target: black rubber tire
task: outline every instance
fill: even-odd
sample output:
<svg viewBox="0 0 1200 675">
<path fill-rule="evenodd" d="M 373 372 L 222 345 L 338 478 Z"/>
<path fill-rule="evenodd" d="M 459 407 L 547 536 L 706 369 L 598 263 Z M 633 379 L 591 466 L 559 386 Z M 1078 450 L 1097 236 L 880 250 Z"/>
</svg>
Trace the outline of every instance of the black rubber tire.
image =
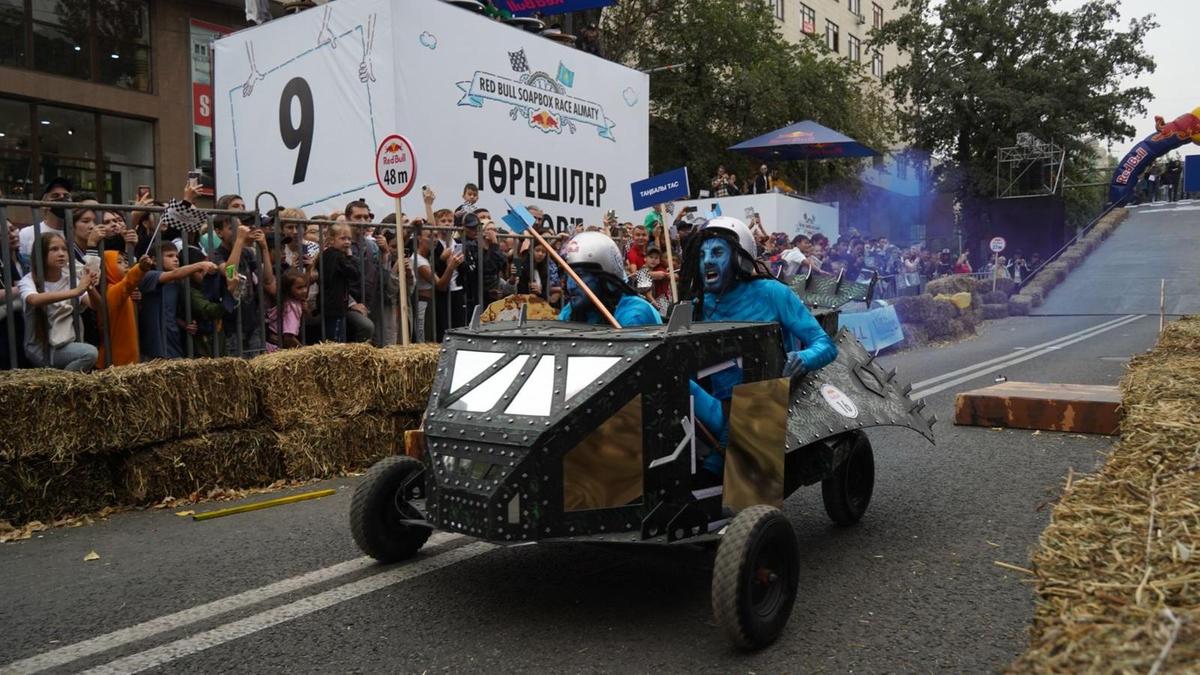
<svg viewBox="0 0 1200 675">
<path fill-rule="evenodd" d="M 796 535 L 791 524 L 779 509 L 764 505 L 757 505 L 744 510 L 735 517 L 720 540 L 713 571 L 712 588 L 713 616 L 736 647 L 746 650 L 755 650 L 768 646 L 778 638 L 791 615 L 797 591 L 799 570 Z"/>
<path fill-rule="evenodd" d="M 424 492 L 424 465 L 417 459 L 406 456 L 394 456 L 384 458 L 372 466 L 354 491 L 350 512 L 350 527 L 355 542 L 363 553 L 383 563 L 397 562 L 411 557 L 419 551 L 431 534 L 431 528 L 398 522 L 407 519 L 424 519 L 424 515 L 408 501 Z"/>
<path fill-rule="evenodd" d="M 826 513 L 837 526 L 850 526 L 860 521 L 869 506 L 874 486 L 874 463 L 872 447 L 865 433 L 857 430 L 843 435 L 839 442 L 850 444 L 850 450 L 845 459 L 834 471 L 832 476 L 822 481 L 822 495 Z"/>
</svg>

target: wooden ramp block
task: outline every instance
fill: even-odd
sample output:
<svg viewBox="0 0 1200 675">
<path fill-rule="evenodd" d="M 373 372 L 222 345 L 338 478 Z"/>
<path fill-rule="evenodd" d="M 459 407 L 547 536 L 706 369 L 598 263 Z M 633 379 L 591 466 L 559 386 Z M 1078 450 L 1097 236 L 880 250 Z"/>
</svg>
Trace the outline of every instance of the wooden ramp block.
<svg viewBox="0 0 1200 675">
<path fill-rule="evenodd" d="M 1112 435 L 1117 434 L 1120 420 L 1119 407 L 1121 399 L 1118 387 L 1114 386 L 1007 382 L 957 394 L 955 424 L 991 427 L 1001 427 Z"/>
</svg>

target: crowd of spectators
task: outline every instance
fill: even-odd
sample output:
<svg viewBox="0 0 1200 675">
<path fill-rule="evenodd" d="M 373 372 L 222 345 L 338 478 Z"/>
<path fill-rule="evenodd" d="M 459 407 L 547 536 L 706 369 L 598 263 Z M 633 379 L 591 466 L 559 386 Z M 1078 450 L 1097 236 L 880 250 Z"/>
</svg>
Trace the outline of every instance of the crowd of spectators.
<svg viewBox="0 0 1200 675">
<path fill-rule="evenodd" d="M 529 237 L 512 235 L 479 201 L 479 188 L 469 183 L 452 200 L 442 200 L 428 187 L 421 192 L 424 213 L 411 219 L 403 213 L 404 242 L 397 243 L 396 213 L 377 220 L 367 201 L 352 200 L 336 212 L 309 214 L 297 208 L 280 208 L 256 216 L 239 195 L 219 196 L 209 220 L 194 205 L 197 187 L 189 182 L 180 198 L 159 202 L 147 193 L 125 211 L 101 210 L 90 194 L 73 192 L 71 182 L 59 177 L 45 186 L 43 200 L 72 202 L 71 206 L 40 208 L 37 227 L 9 225 L 8 255 L 0 268 L 0 366 L 81 370 L 159 359 L 227 355 L 246 356 L 328 340 L 396 344 L 404 322 L 414 341 L 441 341 L 447 329 L 466 325 L 474 309 L 514 294 L 535 295 L 553 308 L 562 307 L 567 281 L 549 251 Z M 770 234 L 758 214 L 746 214 L 761 258 L 782 282 L 802 274 L 833 275 L 856 282 L 877 275 L 880 295 L 916 292 L 929 279 L 952 274 L 989 274 L 1021 280 L 1041 262 L 1018 254 L 974 268 L 968 254 L 897 246 L 886 237 L 863 236 L 853 228 L 833 242 L 823 235 Z M 621 248 L 629 284 L 666 316 L 688 238 L 704 217 L 692 210 L 667 207 L 638 222 L 622 221 L 610 210 L 601 223 L 581 228 L 608 233 Z M 572 233 L 558 232 L 537 205 L 528 205 L 538 231 L 561 254 Z M 752 192 L 779 188 L 764 164 L 748 186 Z M 713 190 L 740 191 L 738 180 L 721 167 Z M 408 314 L 401 316 L 399 299 L 402 281 L 409 292 Z M 16 339 L 9 349 L 9 325 Z"/>
</svg>

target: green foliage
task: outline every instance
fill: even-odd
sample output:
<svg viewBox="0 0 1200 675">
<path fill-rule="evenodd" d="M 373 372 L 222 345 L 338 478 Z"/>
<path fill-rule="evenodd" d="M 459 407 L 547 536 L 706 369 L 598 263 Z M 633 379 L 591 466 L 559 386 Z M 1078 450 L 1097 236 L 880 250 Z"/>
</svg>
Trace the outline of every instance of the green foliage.
<svg viewBox="0 0 1200 675">
<path fill-rule="evenodd" d="M 708 178 L 716 165 L 724 163 L 741 178 L 749 177 L 748 170 L 757 168 L 757 162 L 727 152 L 726 147 L 800 120 L 812 119 L 878 149 L 888 147 L 895 129 L 893 105 L 860 65 L 830 54 L 813 38 L 794 46 L 783 39 L 766 3 L 761 0 L 712 0 L 681 2 L 674 0 L 626 0 L 605 10 L 602 28 L 607 57 L 641 70 L 677 64 L 682 67 L 651 74 L 651 172 L 687 165 L 693 170 L 693 183 Z M 824 162 L 810 184 L 858 172 L 857 162 Z M 802 183 L 803 167 L 793 163 L 778 167 L 797 188 Z"/>
<path fill-rule="evenodd" d="M 1123 29 L 1117 27 L 1119 0 L 1091 0 L 1072 12 L 1056 10 L 1054 0 L 897 0 L 898 8 L 909 10 L 871 34 L 873 46 L 893 44 L 911 55 L 911 63 L 894 68 L 885 79 L 898 100 L 911 102 L 901 114 L 901 125 L 914 142 L 954 169 L 951 187 L 964 199 L 994 196 L 997 148 L 1013 145 L 1021 131 L 1066 147 L 1069 158 L 1082 157 L 1089 139 L 1130 137 L 1135 131 L 1128 118 L 1146 112 L 1144 103 L 1152 97 L 1147 87 L 1122 87 L 1121 81 L 1155 69 L 1154 61 L 1142 49 L 1147 33 L 1156 26 L 1151 15 L 1132 21 Z"/>
</svg>

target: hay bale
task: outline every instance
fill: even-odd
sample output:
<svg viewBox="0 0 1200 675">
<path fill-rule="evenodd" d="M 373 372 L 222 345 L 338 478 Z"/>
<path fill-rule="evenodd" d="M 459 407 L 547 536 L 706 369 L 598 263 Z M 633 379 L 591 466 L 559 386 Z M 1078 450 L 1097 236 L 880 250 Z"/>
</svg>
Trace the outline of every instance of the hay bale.
<svg viewBox="0 0 1200 675">
<path fill-rule="evenodd" d="M 928 294 L 913 296 L 905 296 L 896 299 L 893 304 L 900 319 L 903 323 L 922 325 L 933 319 L 936 312 L 933 297 Z"/>
<path fill-rule="evenodd" d="M 135 503 L 157 503 L 168 497 L 183 498 L 195 492 L 206 493 L 215 488 L 237 489 L 264 486 L 284 477 L 283 465 L 276 434 L 267 427 L 250 428 L 218 431 L 171 441 L 139 450 L 123 460 L 116 474 L 118 492 L 123 501 Z"/>
<path fill-rule="evenodd" d="M 920 325 L 908 323 L 902 323 L 901 327 L 904 338 L 904 344 L 909 347 L 915 347 L 927 344 L 929 340 L 928 332 Z"/>
<path fill-rule="evenodd" d="M 1030 314 L 1033 307 L 1033 300 L 1030 296 L 1023 294 L 1013 295 L 1009 300 L 1007 307 L 1009 316 L 1026 316 Z"/>
<path fill-rule="evenodd" d="M 976 282 L 974 278 L 968 275 L 953 275 L 934 279 L 926 283 L 926 292 L 934 296 L 941 295 L 952 295 L 956 293 L 965 292 L 969 293 L 976 291 Z"/>
<path fill-rule="evenodd" d="M 186 434 L 245 424 L 259 415 L 258 397 L 248 365 L 242 359 L 165 360 L 107 369 L 98 373 L 84 374 L 45 369 L 8 372 L 0 378 L 0 405 L 9 412 L 5 423 L 14 427 L 0 432 L 0 458 L 47 456 L 59 462 L 74 455 L 123 449 L 162 442 Z"/>
<path fill-rule="evenodd" d="M 1006 292 L 997 290 L 998 291 L 989 291 L 981 295 L 981 303 L 986 304 L 1007 303 L 1009 295 Z"/>
<path fill-rule="evenodd" d="M 1200 317 L 1192 316 L 1168 323 L 1159 338 L 1157 349 L 1165 351 L 1180 353 L 1200 353 Z"/>
<path fill-rule="evenodd" d="M 120 408 L 111 410 L 104 426 L 111 435 L 104 442 L 104 448 L 118 449 L 159 443 L 186 436 L 246 425 L 259 417 L 260 405 L 253 372 L 246 360 L 237 358 L 163 360 L 103 370 L 96 375 L 99 385 L 107 389 L 107 395 L 122 403 Z"/>
<path fill-rule="evenodd" d="M 36 519 L 45 522 L 69 516 L 90 513 L 114 504 L 116 499 L 113 478 L 107 456 L 86 455 L 62 461 L 56 461 L 47 457 L 30 457 L 0 462 L 0 520 L 6 520 L 17 526 Z"/>
<path fill-rule="evenodd" d="M 425 408 L 433 378 L 439 346 L 435 345 L 418 345 L 380 349 L 364 344 L 323 343 L 315 346 L 281 351 L 257 357 L 250 362 L 261 394 L 264 415 L 278 429 L 288 430 L 292 425 L 307 423 L 316 415 L 326 417 L 351 417 L 370 411 L 413 411 Z"/>
<path fill-rule="evenodd" d="M 1045 293 L 1041 287 L 1034 286 L 1027 288 L 1022 291 L 1022 294 L 1029 298 L 1033 307 L 1039 307 L 1044 303 Z"/>
<path fill-rule="evenodd" d="M 1007 301 L 998 303 L 986 303 L 982 305 L 982 315 L 984 320 L 991 320 L 1005 318 L 1009 317 L 1009 305 Z"/>
<path fill-rule="evenodd" d="M 1005 294 L 1007 301 L 1007 296 L 1011 296 L 1017 292 L 1017 284 L 1012 278 L 1000 278 L 995 280 L 995 291 L 1000 292 Z M 980 292 L 985 293 L 992 292 L 993 285 L 990 279 L 980 284 Z"/>
<path fill-rule="evenodd" d="M 367 413 L 351 417 L 327 418 L 294 427 L 277 433 L 285 472 L 288 478 L 295 479 L 323 478 L 365 469 L 380 458 L 403 453 L 403 430 L 418 428 L 420 417 L 412 414 L 392 415 Z"/>
<path fill-rule="evenodd" d="M 1081 264 L 1085 256 L 1086 255 L 1078 251 L 1073 251 L 1069 250 L 1063 253 L 1058 262 L 1061 262 L 1069 270 L 1074 270 Z"/>
<path fill-rule="evenodd" d="M 60 462 L 79 453 L 95 448 L 94 434 L 103 431 L 93 429 L 97 417 L 112 405 L 96 385 L 95 376 L 50 369 L 0 371 L 0 416 L 0 460 L 45 456 Z"/>
</svg>

